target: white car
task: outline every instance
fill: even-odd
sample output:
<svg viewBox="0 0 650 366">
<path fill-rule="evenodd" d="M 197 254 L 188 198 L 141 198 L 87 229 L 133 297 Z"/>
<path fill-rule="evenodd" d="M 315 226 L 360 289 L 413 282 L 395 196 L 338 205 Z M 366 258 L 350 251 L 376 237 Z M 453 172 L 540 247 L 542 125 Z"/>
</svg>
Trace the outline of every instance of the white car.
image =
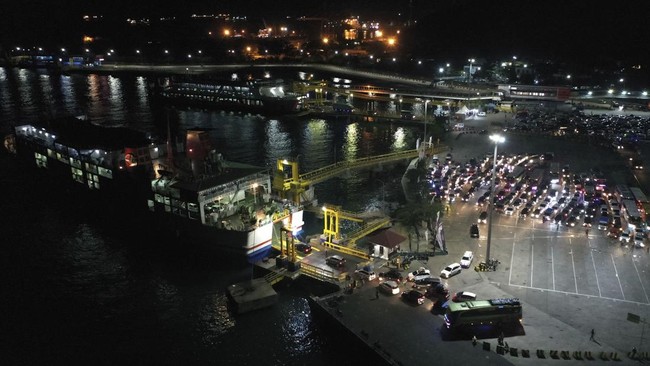
<svg viewBox="0 0 650 366">
<path fill-rule="evenodd" d="M 639 234 L 638 232 L 635 236 L 634 241 L 634 243 L 637 248 L 641 248 L 645 247 L 645 238 L 644 234 Z"/>
<path fill-rule="evenodd" d="M 359 279 L 368 280 L 366 281 L 371 281 L 377 278 L 377 276 L 375 272 L 366 270 L 364 269 L 357 269 L 359 270 L 355 270 L 355 273 Z"/>
<path fill-rule="evenodd" d="M 390 295 L 395 295 L 400 293 L 400 290 L 399 285 L 396 281 L 388 280 L 383 282 L 378 286 L 378 290 Z"/>
<path fill-rule="evenodd" d="M 407 281 L 417 281 L 431 276 L 430 270 L 424 267 L 420 267 L 418 270 L 411 272 L 408 273 L 407 277 Z"/>
<path fill-rule="evenodd" d="M 486 112 L 483 111 L 479 111 L 477 114 L 477 116 L 481 116 L 482 117 L 486 116 Z"/>
<path fill-rule="evenodd" d="M 460 261 L 460 264 L 462 268 L 469 268 L 473 260 L 473 252 L 471 251 L 466 251 L 463 255 Z"/>
<path fill-rule="evenodd" d="M 630 233 L 627 231 L 623 231 L 625 232 L 622 232 L 619 238 L 620 241 L 622 242 L 629 243 L 631 239 Z"/>
<path fill-rule="evenodd" d="M 505 214 L 509 216 L 512 216 L 515 210 L 513 206 L 507 206 L 505 210 Z"/>
<path fill-rule="evenodd" d="M 461 265 L 458 263 L 453 263 L 444 268 L 441 272 L 440 276 L 443 278 L 447 278 L 447 279 L 461 272 Z"/>
</svg>

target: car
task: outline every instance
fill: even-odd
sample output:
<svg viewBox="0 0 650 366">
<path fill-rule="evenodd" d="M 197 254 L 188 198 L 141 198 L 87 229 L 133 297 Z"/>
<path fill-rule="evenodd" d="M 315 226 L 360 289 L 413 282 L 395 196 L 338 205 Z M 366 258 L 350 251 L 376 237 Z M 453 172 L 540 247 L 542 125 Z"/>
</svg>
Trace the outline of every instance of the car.
<svg viewBox="0 0 650 366">
<path fill-rule="evenodd" d="M 635 230 L 635 235 L 640 235 L 645 236 L 645 230 L 641 227 L 637 227 L 639 226 L 635 227 L 634 232 Z"/>
<path fill-rule="evenodd" d="M 430 276 L 428 277 L 420 278 L 414 281 L 414 286 L 422 287 L 426 287 L 435 286 L 438 284 L 442 283 L 442 282 L 441 278 L 437 277 Z"/>
<path fill-rule="evenodd" d="M 592 223 L 593 221 L 592 217 L 588 216 L 585 216 L 583 220 L 583 227 L 592 227 Z"/>
<path fill-rule="evenodd" d="M 413 282 L 427 277 L 431 277 L 431 275 L 430 270 L 424 267 L 421 267 L 415 271 L 411 272 L 407 275 L 407 280 Z"/>
<path fill-rule="evenodd" d="M 465 251 L 460 261 L 460 263 L 461 267 L 465 268 L 469 268 L 473 260 L 473 252 L 471 251 Z"/>
<path fill-rule="evenodd" d="M 379 277 L 380 281 L 386 281 L 390 280 L 399 283 L 401 283 L 404 279 L 401 273 L 398 269 L 392 268 L 387 271 L 379 273 Z"/>
<path fill-rule="evenodd" d="M 619 241 L 620 239 L 621 243 L 629 243 L 631 239 L 630 233 L 626 230 L 620 234 Z"/>
<path fill-rule="evenodd" d="M 486 112 L 482 111 L 479 111 L 477 114 L 477 116 L 483 117 L 486 116 Z"/>
<path fill-rule="evenodd" d="M 525 218 L 527 217 L 529 213 L 529 208 L 527 207 L 525 207 L 520 211 L 519 216 L 521 218 Z"/>
<path fill-rule="evenodd" d="M 399 285 L 400 284 L 395 281 L 391 280 L 387 280 L 380 283 L 378 287 L 378 290 L 384 293 L 391 295 L 395 295 L 399 293 L 400 291 Z"/>
<path fill-rule="evenodd" d="M 546 208 L 543 213 L 543 217 L 547 220 L 550 220 L 554 213 L 553 209 L 549 207 L 550 208 Z"/>
<path fill-rule="evenodd" d="M 512 216 L 515 210 L 516 209 L 512 206 L 510 205 L 505 208 L 505 214 L 509 216 Z"/>
<path fill-rule="evenodd" d="M 532 216 L 535 218 L 539 218 L 541 214 L 541 207 L 540 209 L 539 207 L 534 210 L 533 211 Z"/>
<path fill-rule="evenodd" d="M 377 278 L 377 276 L 375 272 L 364 269 L 359 269 L 355 270 L 355 273 L 358 278 L 363 280 L 372 281 Z"/>
<path fill-rule="evenodd" d="M 460 302 L 471 301 L 476 300 L 477 296 L 475 293 L 467 291 L 462 291 L 455 293 L 452 297 L 452 301 L 455 302 Z"/>
<path fill-rule="evenodd" d="M 641 248 L 645 247 L 645 235 L 643 234 L 636 234 L 634 238 L 634 243 L 636 247 Z"/>
<path fill-rule="evenodd" d="M 425 296 L 422 292 L 412 289 L 402 292 L 401 297 L 404 301 L 415 305 L 421 305 L 423 304 L 425 300 Z"/>
<path fill-rule="evenodd" d="M 447 285 L 444 283 L 440 283 L 440 284 L 433 286 L 428 287 L 425 292 L 425 297 L 445 300 L 449 299 L 449 291 Z"/>
<path fill-rule="evenodd" d="M 565 221 L 566 226 L 573 227 L 576 225 L 577 221 L 577 220 L 576 216 L 571 216 Z"/>
<path fill-rule="evenodd" d="M 485 223 L 487 222 L 488 212 L 486 211 L 482 211 L 480 214 L 478 219 L 478 223 Z"/>
<path fill-rule="evenodd" d="M 341 267 L 345 265 L 346 261 L 346 259 L 338 255 L 332 255 L 326 258 L 326 264 L 327 264 L 334 267 Z"/>
<path fill-rule="evenodd" d="M 444 268 L 441 272 L 440 276 L 443 278 L 449 278 L 460 273 L 461 271 L 461 267 L 460 263 L 453 263 Z"/>
<path fill-rule="evenodd" d="M 312 246 L 309 244 L 301 242 L 299 242 L 295 244 L 295 249 L 300 252 L 304 254 L 308 254 L 312 252 Z"/>
<path fill-rule="evenodd" d="M 479 238 L 479 229 L 477 224 L 472 224 L 470 228 L 470 237 L 473 238 Z"/>
</svg>

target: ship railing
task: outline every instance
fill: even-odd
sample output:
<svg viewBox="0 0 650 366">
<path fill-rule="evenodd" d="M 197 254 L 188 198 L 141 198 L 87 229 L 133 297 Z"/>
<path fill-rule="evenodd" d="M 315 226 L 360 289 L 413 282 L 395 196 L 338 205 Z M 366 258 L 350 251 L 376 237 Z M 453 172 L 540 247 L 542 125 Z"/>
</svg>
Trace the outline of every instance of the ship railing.
<svg viewBox="0 0 650 366">
<path fill-rule="evenodd" d="M 318 280 L 332 282 L 342 282 L 346 280 L 347 274 L 346 272 L 341 272 L 316 266 L 305 262 L 301 262 L 300 273 Z"/>
<path fill-rule="evenodd" d="M 284 268 L 280 268 L 282 269 L 275 270 L 271 272 L 264 276 L 264 279 L 271 285 L 273 285 L 281 281 L 284 277 L 285 273 L 288 270 Z"/>
<path fill-rule="evenodd" d="M 370 256 L 367 250 L 362 250 L 355 247 L 352 247 L 345 245 L 328 241 L 324 241 L 322 244 L 327 247 L 331 248 L 339 252 L 357 257 L 366 260 L 370 258 Z M 344 240 L 343 242 L 348 242 Z"/>
</svg>

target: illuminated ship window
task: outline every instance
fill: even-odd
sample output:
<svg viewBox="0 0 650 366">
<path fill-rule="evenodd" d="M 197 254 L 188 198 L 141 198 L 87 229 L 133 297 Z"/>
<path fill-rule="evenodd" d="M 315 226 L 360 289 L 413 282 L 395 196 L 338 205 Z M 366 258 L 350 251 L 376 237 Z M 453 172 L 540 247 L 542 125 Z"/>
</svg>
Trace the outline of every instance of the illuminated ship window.
<svg viewBox="0 0 650 366">
<path fill-rule="evenodd" d="M 87 184 L 90 189 L 100 189 L 99 178 L 100 177 L 96 175 L 91 173 L 87 173 Z"/>
<path fill-rule="evenodd" d="M 84 182 L 84 175 L 82 170 L 71 166 L 72 178 L 75 181 L 83 184 Z"/>
<path fill-rule="evenodd" d="M 35 153 L 36 165 L 40 168 L 47 168 L 47 157 L 39 153 Z"/>
<path fill-rule="evenodd" d="M 113 178 L 112 174 L 112 170 L 101 167 L 97 167 L 97 171 L 98 175 L 99 175 L 106 178 L 111 179 Z"/>
</svg>

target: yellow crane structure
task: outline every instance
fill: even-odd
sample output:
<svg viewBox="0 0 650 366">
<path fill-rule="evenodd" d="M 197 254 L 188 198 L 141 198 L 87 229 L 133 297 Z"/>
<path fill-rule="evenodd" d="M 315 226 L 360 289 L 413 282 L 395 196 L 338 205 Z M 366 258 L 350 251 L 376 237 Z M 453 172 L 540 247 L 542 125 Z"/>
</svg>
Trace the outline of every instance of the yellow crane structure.
<svg viewBox="0 0 650 366">
<path fill-rule="evenodd" d="M 370 258 L 368 251 L 356 248 L 356 241 L 383 227 L 389 226 L 391 222 L 389 217 L 382 216 L 380 217 L 373 217 L 369 219 L 364 219 L 365 214 L 361 213 L 353 213 L 348 211 L 342 210 L 340 206 L 330 205 L 325 205 L 322 209 L 324 217 L 323 245 L 334 249 L 340 252 L 366 259 Z M 348 234 L 343 241 L 340 229 L 340 220 L 349 220 L 361 223 L 360 227 L 356 230 Z"/>
</svg>

